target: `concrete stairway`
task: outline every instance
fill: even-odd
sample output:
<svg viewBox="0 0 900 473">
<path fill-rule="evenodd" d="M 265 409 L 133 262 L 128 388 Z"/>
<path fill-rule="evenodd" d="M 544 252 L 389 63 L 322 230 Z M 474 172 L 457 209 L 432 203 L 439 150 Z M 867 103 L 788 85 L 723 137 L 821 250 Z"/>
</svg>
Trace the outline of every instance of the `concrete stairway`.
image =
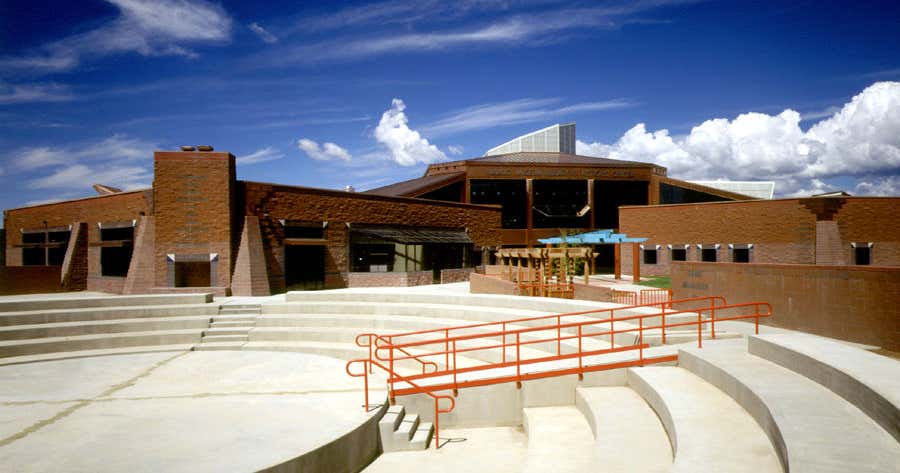
<svg viewBox="0 0 900 473">
<path fill-rule="evenodd" d="M 421 422 L 417 414 L 407 414 L 404 406 L 400 405 L 389 406 L 387 411 L 379 421 L 378 425 L 383 451 L 388 452 L 411 450 L 422 450 L 429 448 L 434 431 L 433 423 L 427 422 Z"/>
<path fill-rule="evenodd" d="M 897 405 L 889 401 L 880 403 L 870 394 L 896 384 L 899 369 L 895 360 L 873 360 L 874 355 L 855 349 L 831 357 L 821 356 L 806 362 L 796 346 L 806 345 L 806 353 L 828 353 L 830 347 L 803 335 L 803 343 L 796 343 L 793 350 L 787 341 L 774 338 L 755 342 L 750 338 L 754 350 L 748 350 L 748 342 L 742 339 L 706 344 L 703 349 L 684 348 L 679 351 L 679 365 L 732 397 L 751 415 L 767 434 L 785 470 L 794 473 L 817 472 L 894 472 L 900 464 L 900 442 L 875 419 L 869 416 L 866 411 L 873 412 L 876 405 L 888 411 L 875 416 L 883 421 L 896 417 Z M 863 379 L 869 376 L 875 381 L 868 390 L 856 390 L 848 379 L 855 371 L 856 381 L 869 385 Z M 890 394 L 881 399 L 895 399 L 900 390 L 889 388 Z M 896 422 L 887 420 L 887 425 L 896 429 Z M 870 405 L 862 410 L 856 403 Z M 782 347 L 772 349 L 772 343 Z"/>
<path fill-rule="evenodd" d="M 526 473 L 551 471 L 558 472 L 584 472 L 597 471 L 598 466 L 603 464 L 593 447 L 593 438 L 590 427 L 584 417 L 574 406 L 552 406 L 546 407 L 524 408 L 523 413 L 523 426 L 528 436 L 528 446 L 522 471 Z"/>
<path fill-rule="evenodd" d="M 261 312 L 261 304 L 233 304 L 231 305 L 220 305 L 218 314 L 210 319 L 209 326 L 203 333 L 199 344 L 192 349 L 196 350 L 219 350 L 240 349 L 249 339 L 250 332 L 256 325 L 256 321 Z"/>
</svg>

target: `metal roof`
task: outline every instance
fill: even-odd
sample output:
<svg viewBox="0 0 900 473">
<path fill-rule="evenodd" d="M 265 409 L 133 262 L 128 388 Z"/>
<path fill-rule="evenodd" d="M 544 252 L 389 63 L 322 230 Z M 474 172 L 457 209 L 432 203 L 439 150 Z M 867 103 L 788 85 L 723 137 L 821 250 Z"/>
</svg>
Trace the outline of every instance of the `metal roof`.
<svg viewBox="0 0 900 473">
<path fill-rule="evenodd" d="M 516 152 L 507 154 L 488 156 L 466 160 L 470 162 L 487 163 L 519 163 L 532 164 L 536 163 L 551 164 L 584 164 L 593 165 L 631 167 L 655 167 L 653 163 L 648 163 L 613 159 L 584 156 L 573 154 L 554 152 Z"/>
<path fill-rule="evenodd" d="M 383 240 L 406 244 L 435 243 L 473 243 L 464 229 L 430 228 L 403 227 L 393 226 L 376 226 L 354 225 L 351 228 L 351 232 Z"/>
<path fill-rule="evenodd" d="M 614 233 L 610 228 L 606 230 L 599 230 L 572 235 L 567 235 L 564 240 L 562 237 L 554 237 L 537 240 L 544 244 L 561 244 L 565 242 L 567 244 L 597 244 L 620 243 L 638 243 L 646 241 L 648 238 L 635 238 L 629 237 L 625 234 Z"/>
<path fill-rule="evenodd" d="M 370 194 L 388 196 L 416 196 L 457 181 L 463 180 L 465 176 L 464 171 L 444 174 L 429 175 L 365 191 L 364 194 Z"/>
</svg>

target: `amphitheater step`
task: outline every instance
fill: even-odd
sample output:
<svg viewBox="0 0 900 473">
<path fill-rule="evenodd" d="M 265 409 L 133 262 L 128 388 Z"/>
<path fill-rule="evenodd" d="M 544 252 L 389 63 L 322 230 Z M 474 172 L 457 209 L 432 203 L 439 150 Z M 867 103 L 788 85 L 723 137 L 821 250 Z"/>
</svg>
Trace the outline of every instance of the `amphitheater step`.
<svg viewBox="0 0 900 473">
<path fill-rule="evenodd" d="M 751 354 L 761 357 L 807 377 L 825 386 L 856 406 L 878 423 L 900 443 L 900 362 L 842 343 L 816 336 L 798 333 L 755 336 L 749 336 L 748 349 Z"/>
<path fill-rule="evenodd" d="M 428 422 L 420 422 L 418 414 L 407 414 L 403 405 L 390 406 L 379 422 L 379 432 L 382 442 L 383 451 L 387 452 L 409 450 L 420 450 L 428 448 L 434 429 L 432 424 Z"/>
<path fill-rule="evenodd" d="M 225 327 L 221 327 L 211 324 L 209 329 L 204 331 L 204 338 L 212 336 L 229 335 L 239 335 L 247 337 L 248 331 L 254 327 L 245 325 L 239 326 Z"/>
<path fill-rule="evenodd" d="M 740 403 L 765 430 L 778 453 L 785 470 L 793 473 L 814 472 L 878 472 L 895 471 L 900 463 L 900 445 L 893 436 L 858 408 L 826 387 L 802 375 L 749 353 L 745 340 L 712 342 L 702 349 L 684 348 L 679 351 L 679 364 L 725 392 Z"/>
<path fill-rule="evenodd" d="M 674 453 L 673 471 L 694 472 L 781 472 L 781 466 L 774 449 L 762 429 L 744 409 L 726 394 L 700 378 L 684 369 L 676 367 L 645 367 L 628 369 L 628 384 L 647 401 L 657 413 L 668 434 Z"/>
<path fill-rule="evenodd" d="M 249 337 L 245 334 L 239 334 L 237 335 L 205 335 L 201 340 L 201 344 L 224 342 L 247 342 Z"/>
<path fill-rule="evenodd" d="M 205 343 L 201 343 L 193 347 L 192 350 L 197 351 L 231 350 L 239 350 L 246 344 L 243 342 L 207 342 Z"/>
<path fill-rule="evenodd" d="M 219 318 L 215 318 L 209 325 L 210 328 L 236 328 L 251 329 L 255 327 L 255 323 L 251 321 L 220 321 Z"/>
<path fill-rule="evenodd" d="M 562 406 L 558 407 L 523 408 L 523 422 L 528 439 L 528 446 L 522 471 L 527 473 L 551 471 L 547 467 L 552 465 L 552 471 L 571 472 L 593 472 L 598 470 L 598 466 L 603 465 L 603 461 L 596 456 L 590 428 L 584 416 L 573 406 Z"/>
<path fill-rule="evenodd" d="M 576 387 L 576 406 L 587 420 L 594 434 L 594 447 L 597 457 L 601 459 L 604 471 L 637 471 L 649 473 L 670 471 L 672 464 L 672 449 L 664 428 L 657 415 L 641 396 L 629 387 L 619 386 L 610 387 Z"/>
</svg>

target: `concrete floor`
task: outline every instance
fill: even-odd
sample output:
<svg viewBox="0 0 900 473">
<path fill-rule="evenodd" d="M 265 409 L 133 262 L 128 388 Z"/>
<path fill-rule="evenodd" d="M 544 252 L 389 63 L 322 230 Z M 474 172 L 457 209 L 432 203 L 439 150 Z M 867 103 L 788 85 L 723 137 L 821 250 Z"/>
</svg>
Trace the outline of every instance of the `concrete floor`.
<svg viewBox="0 0 900 473">
<path fill-rule="evenodd" d="M 296 353 L 244 352 L 225 351 L 139 354 L 86 358 L 0 367 L 0 471 L 188 471 L 193 472 L 254 471 L 288 460 L 349 432 L 369 418 L 362 408 L 361 380 L 345 376 L 344 362 L 330 358 Z"/>
</svg>

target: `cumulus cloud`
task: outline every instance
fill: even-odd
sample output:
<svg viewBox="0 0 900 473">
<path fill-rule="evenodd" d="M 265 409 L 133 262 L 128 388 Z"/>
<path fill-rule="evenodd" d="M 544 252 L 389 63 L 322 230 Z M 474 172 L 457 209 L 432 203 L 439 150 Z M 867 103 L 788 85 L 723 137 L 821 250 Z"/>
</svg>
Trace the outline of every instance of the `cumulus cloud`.
<svg viewBox="0 0 900 473">
<path fill-rule="evenodd" d="M 876 178 L 866 178 L 857 183 L 854 189 L 854 195 L 885 196 L 900 196 L 900 174 L 891 176 Z"/>
<path fill-rule="evenodd" d="M 58 170 L 47 176 L 29 181 L 28 187 L 34 189 L 79 189 L 87 187 L 91 183 L 109 183 L 127 190 L 149 187 L 153 177 L 151 172 L 147 168 L 136 166 L 108 166 L 104 165 L 90 166 L 82 164 L 75 164 Z"/>
<path fill-rule="evenodd" d="M 267 43 L 272 44 L 278 42 L 278 38 L 259 24 L 255 22 L 248 24 L 248 28 L 254 33 L 262 40 Z"/>
<path fill-rule="evenodd" d="M 345 161 L 349 161 L 353 158 L 348 151 L 335 143 L 329 142 L 323 143 L 321 147 L 317 142 L 306 138 L 298 140 L 298 148 L 306 153 L 312 159 L 323 161 L 327 161 L 336 159 Z"/>
<path fill-rule="evenodd" d="M 448 147 L 448 151 L 453 155 L 461 155 L 464 151 L 464 150 L 463 146 L 459 145 L 449 145 Z"/>
<path fill-rule="evenodd" d="M 79 146 L 55 147 L 44 146 L 24 148 L 15 153 L 13 159 L 15 167 L 21 170 L 30 170 L 60 164 L 71 164 L 82 160 L 105 161 L 112 160 L 116 161 L 146 159 L 150 157 L 156 145 L 147 141 L 125 135 L 116 134 L 99 141 L 83 144 Z"/>
<path fill-rule="evenodd" d="M 0 58 L 0 67 L 35 72 L 51 72 L 73 69 L 86 57 L 93 58 L 123 53 L 134 52 L 146 56 L 166 56 L 170 55 L 196 57 L 197 53 L 183 45 L 195 43 L 226 41 L 230 36 L 232 20 L 228 14 L 218 5 L 201 0 L 107 0 L 120 10 L 120 16 L 94 29 L 44 45 L 32 54 L 24 56 Z"/>
<path fill-rule="evenodd" d="M 59 102 L 72 100 L 73 98 L 68 87 L 64 85 L 52 83 L 44 84 L 7 84 L 0 82 L 0 105 L 9 104 L 41 102 Z"/>
<path fill-rule="evenodd" d="M 740 180 L 775 180 L 778 195 L 801 195 L 832 190 L 825 180 L 842 176 L 857 178 L 858 192 L 874 193 L 887 191 L 896 180 L 879 180 L 878 176 L 895 176 L 900 174 L 900 82 L 880 82 L 867 88 L 830 116 L 805 131 L 800 127 L 801 114 L 789 109 L 777 115 L 745 113 L 732 120 L 721 118 L 708 120 L 693 128 L 688 135 L 672 137 L 667 130 L 648 131 L 644 123 L 635 125 L 613 144 L 576 142 L 578 154 L 657 163 L 667 167 L 671 176 L 684 179 L 707 180 L 723 179 Z"/>
<path fill-rule="evenodd" d="M 284 158 L 285 155 L 272 147 L 264 147 L 248 155 L 240 156 L 236 158 L 237 164 L 250 165 Z"/>
<path fill-rule="evenodd" d="M 391 154 L 392 159 L 397 163 L 404 166 L 409 166 L 421 163 L 427 164 L 447 159 L 446 155 L 426 139 L 417 131 L 409 128 L 408 119 L 405 113 L 405 103 L 400 99 L 394 98 L 390 109 L 384 112 L 374 132 L 374 136 L 377 141 L 387 147 Z"/>
</svg>

